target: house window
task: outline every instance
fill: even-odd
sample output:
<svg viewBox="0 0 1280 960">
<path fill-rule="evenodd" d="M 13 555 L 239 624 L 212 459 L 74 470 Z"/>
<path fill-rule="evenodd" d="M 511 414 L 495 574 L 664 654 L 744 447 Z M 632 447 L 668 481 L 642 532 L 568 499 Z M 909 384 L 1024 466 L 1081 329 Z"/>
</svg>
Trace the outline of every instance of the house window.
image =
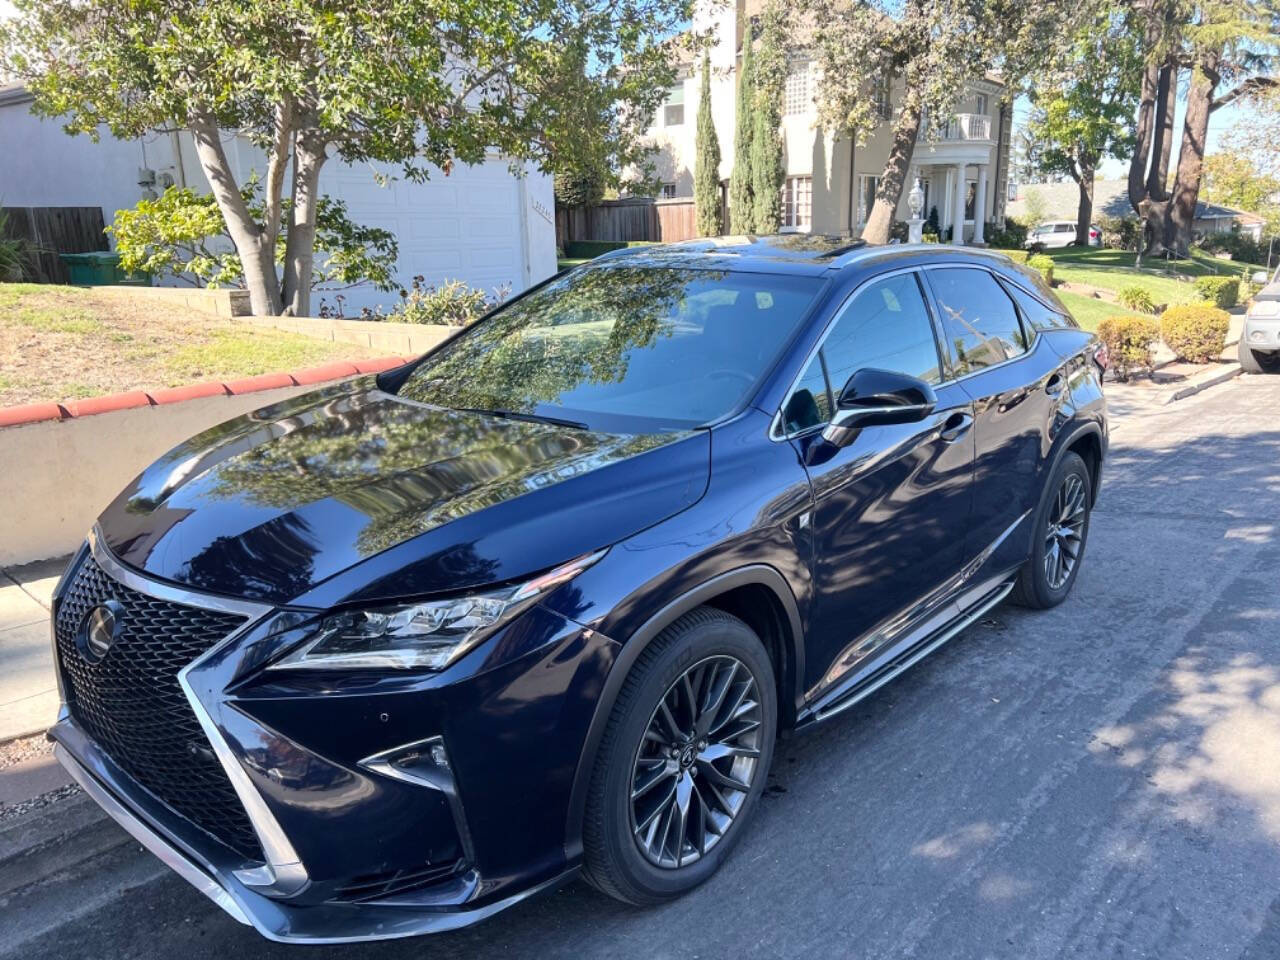
<svg viewBox="0 0 1280 960">
<path fill-rule="evenodd" d="M 663 127 L 678 126 L 684 124 L 684 85 L 678 85 L 669 89 L 667 98 L 663 108 Z"/>
<path fill-rule="evenodd" d="M 857 221 L 859 225 L 865 224 L 874 205 L 880 177 L 866 174 L 860 174 L 858 180 L 858 202 Z"/>
<path fill-rule="evenodd" d="M 965 218 L 966 222 L 972 222 L 974 218 L 976 203 L 976 195 L 977 181 L 970 179 L 966 181 L 965 208 Z"/>
<path fill-rule="evenodd" d="M 984 94 L 975 94 L 975 113 L 982 115 L 986 115 L 988 111 L 988 97 Z"/>
<path fill-rule="evenodd" d="M 873 106 L 877 117 L 883 121 L 888 121 L 892 115 L 892 76 L 882 75 L 876 80 L 873 92 Z"/>
<path fill-rule="evenodd" d="M 811 105 L 810 85 L 809 81 L 810 75 L 809 65 L 807 62 L 796 66 L 787 74 L 784 92 L 784 110 L 787 115 L 794 115 L 807 113 Z"/>
<path fill-rule="evenodd" d="M 782 227 L 806 231 L 811 225 L 812 191 L 812 178 L 808 176 L 786 178 L 782 190 Z"/>
<path fill-rule="evenodd" d="M 672 182 L 661 184 L 660 198 L 665 199 L 673 199 L 677 197 L 676 188 L 676 184 Z"/>
<path fill-rule="evenodd" d="M 1006 190 L 1006 194 L 1008 202 L 1015 202 L 1018 198 L 1018 184 L 1012 180 L 1007 183 Z"/>
</svg>

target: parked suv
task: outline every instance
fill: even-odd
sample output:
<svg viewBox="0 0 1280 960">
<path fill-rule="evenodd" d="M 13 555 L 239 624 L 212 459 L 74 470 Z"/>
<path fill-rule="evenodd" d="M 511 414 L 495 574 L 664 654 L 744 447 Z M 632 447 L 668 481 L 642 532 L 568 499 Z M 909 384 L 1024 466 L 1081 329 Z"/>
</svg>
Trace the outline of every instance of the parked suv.
<svg viewBox="0 0 1280 960">
<path fill-rule="evenodd" d="M 1252 281 L 1263 285 L 1249 304 L 1238 349 L 1240 362 L 1244 371 L 1250 373 L 1280 373 L 1280 267 L 1276 268 L 1268 283 L 1266 271 L 1259 271 L 1253 274 Z"/>
<path fill-rule="evenodd" d="M 1070 247 L 1077 242 L 1077 222 L 1064 221 L 1050 221 L 1040 224 L 1029 231 L 1024 246 L 1029 249 L 1038 246 L 1045 249 L 1062 248 Z M 1088 246 L 1101 246 L 1101 229 L 1095 224 L 1090 224 L 1088 242 Z"/>
<path fill-rule="evenodd" d="M 1100 348 L 1035 274 L 994 253 L 932 245 L 869 247 L 794 236 L 704 241 L 621 252 L 564 273 L 506 304 L 414 363 L 290 399 L 201 433 L 149 466 L 105 511 L 56 590 L 52 624 L 64 707 L 52 734 L 60 760 L 113 818 L 235 918 L 277 941 L 334 942 L 410 935 L 467 925 L 581 871 L 597 888 L 634 905 L 667 901 L 711 877 L 741 838 L 766 782 L 777 734 L 835 717 L 947 641 L 1006 597 L 1039 609 L 1061 603 L 1079 575 L 1107 444 Z"/>
</svg>

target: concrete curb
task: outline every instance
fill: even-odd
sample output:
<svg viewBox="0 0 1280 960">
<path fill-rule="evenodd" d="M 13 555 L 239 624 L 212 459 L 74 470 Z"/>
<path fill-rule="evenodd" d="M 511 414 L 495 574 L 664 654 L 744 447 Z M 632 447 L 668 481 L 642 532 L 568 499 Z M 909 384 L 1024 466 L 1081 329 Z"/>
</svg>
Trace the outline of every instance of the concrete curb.
<svg viewBox="0 0 1280 960">
<path fill-rule="evenodd" d="M 337 361 L 296 371 L 266 374 L 227 381 L 214 381 L 148 391 L 131 391 L 64 403 L 39 402 L 0 409 L 0 428 L 23 425 L 50 420 L 66 420 L 139 407 L 177 403 L 196 398 L 214 396 L 231 396 L 286 387 L 317 384 L 358 374 L 374 373 L 400 366 L 416 358 L 407 356 L 388 356 L 369 360 Z"/>
<path fill-rule="evenodd" d="M 1242 369 L 1239 363 L 1229 363 L 1219 370 L 1209 371 L 1194 378 L 1186 385 L 1173 393 L 1165 402 L 1166 404 L 1190 397 L 1214 386 L 1224 383 L 1242 374 Z"/>
</svg>

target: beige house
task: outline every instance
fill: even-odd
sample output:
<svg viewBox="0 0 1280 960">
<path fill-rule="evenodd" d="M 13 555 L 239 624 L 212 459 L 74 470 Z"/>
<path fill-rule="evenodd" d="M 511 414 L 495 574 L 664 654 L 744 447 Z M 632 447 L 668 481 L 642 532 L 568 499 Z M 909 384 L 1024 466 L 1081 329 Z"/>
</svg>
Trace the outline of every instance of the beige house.
<svg viewBox="0 0 1280 960">
<path fill-rule="evenodd" d="M 888 82 L 874 92 L 883 120 L 859 147 L 817 127 L 815 100 L 820 80 L 816 63 L 799 56 L 792 61 L 784 93 L 783 136 L 786 179 L 783 191 L 783 230 L 857 235 L 866 221 L 890 149 L 892 105 L 902 88 L 900 81 Z M 963 241 L 982 244 L 984 222 L 1003 222 L 1008 185 L 1011 110 L 1001 102 L 1006 89 L 995 77 L 974 78 L 961 98 L 958 111 L 935 142 L 920 138 L 914 152 L 912 176 L 920 176 L 926 195 L 924 217 L 935 207 L 942 230 L 963 221 Z M 736 88 L 741 44 L 741 21 L 757 12 L 760 0 L 700 0 L 693 19 L 693 30 L 709 32 L 712 110 L 722 155 L 720 174 L 725 191 L 733 166 Z M 681 65 L 682 76 L 658 111 L 647 135 L 658 148 L 657 166 L 664 198 L 692 198 L 697 116 L 701 80 L 699 59 Z M 910 218 L 904 189 L 897 218 Z"/>
</svg>

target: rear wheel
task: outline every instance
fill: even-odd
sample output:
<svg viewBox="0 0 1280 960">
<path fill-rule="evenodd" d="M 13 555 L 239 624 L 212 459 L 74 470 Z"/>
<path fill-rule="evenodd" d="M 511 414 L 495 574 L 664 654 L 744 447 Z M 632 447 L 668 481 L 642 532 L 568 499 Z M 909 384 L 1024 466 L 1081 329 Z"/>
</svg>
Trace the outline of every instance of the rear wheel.
<svg viewBox="0 0 1280 960">
<path fill-rule="evenodd" d="M 645 649 L 628 675 L 603 736 L 588 794 L 584 833 L 585 877 L 599 890 L 625 902 L 645 906 L 675 898 L 706 880 L 729 854 L 760 796 L 769 771 L 776 730 L 776 696 L 770 659 L 756 634 L 739 619 L 714 608 L 702 607 L 679 618 Z"/>
<path fill-rule="evenodd" d="M 1079 570 L 1087 539 L 1092 503 L 1092 483 L 1088 467 L 1079 455 L 1069 451 L 1064 455 L 1047 486 L 1033 522 L 1033 541 L 1030 556 L 1019 574 L 1013 594 L 1014 600 L 1025 606 L 1042 609 L 1055 606 L 1063 601 L 1069 593 Z"/>
<path fill-rule="evenodd" d="M 1239 360 L 1243 372 L 1252 374 L 1271 373 L 1280 373 L 1280 352 L 1270 352 L 1256 351 L 1248 347 L 1242 333 L 1238 348 L 1239 354 Z"/>
</svg>

